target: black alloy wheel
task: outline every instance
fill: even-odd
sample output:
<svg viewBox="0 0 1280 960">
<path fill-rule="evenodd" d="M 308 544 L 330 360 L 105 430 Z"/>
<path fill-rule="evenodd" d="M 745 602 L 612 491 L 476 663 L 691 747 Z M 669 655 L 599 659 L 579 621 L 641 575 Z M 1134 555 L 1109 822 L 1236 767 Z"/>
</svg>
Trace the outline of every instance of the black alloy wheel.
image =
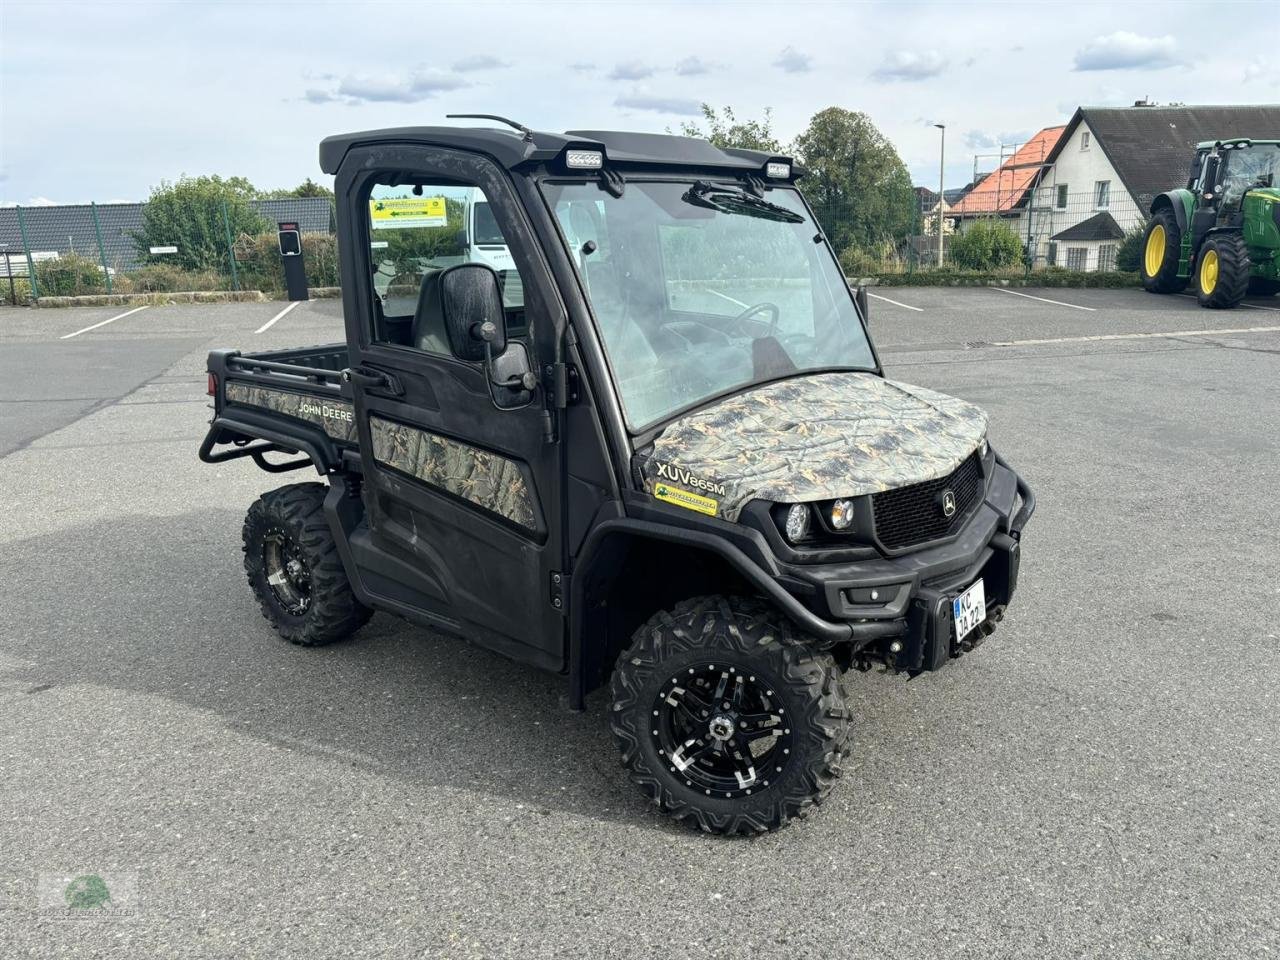
<svg viewBox="0 0 1280 960">
<path fill-rule="evenodd" d="M 653 736 L 659 749 L 688 787 L 702 790 L 705 795 L 732 799 L 747 796 L 770 785 L 770 777 L 782 772 L 791 752 L 792 736 L 782 701 L 762 678 L 738 671 L 736 667 L 710 662 L 685 668 L 663 684 L 653 708 Z"/>
</svg>

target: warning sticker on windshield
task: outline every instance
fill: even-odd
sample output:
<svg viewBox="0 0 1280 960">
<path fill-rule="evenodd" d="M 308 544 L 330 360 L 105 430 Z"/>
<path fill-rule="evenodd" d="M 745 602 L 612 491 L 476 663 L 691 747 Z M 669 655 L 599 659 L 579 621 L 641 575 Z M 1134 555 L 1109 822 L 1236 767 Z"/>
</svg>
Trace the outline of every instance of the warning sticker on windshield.
<svg viewBox="0 0 1280 960">
<path fill-rule="evenodd" d="M 413 197 L 370 199 L 370 221 L 372 229 L 399 229 L 447 226 L 447 214 L 445 197 Z"/>
<path fill-rule="evenodd" d="M 654 488 L 654 495 L 656 499 L 712 516 L 717 515 L 719 504 L 717 500 L 688 491 L 673 487 L 663 483 L 657 483 Z"/>
</svg>

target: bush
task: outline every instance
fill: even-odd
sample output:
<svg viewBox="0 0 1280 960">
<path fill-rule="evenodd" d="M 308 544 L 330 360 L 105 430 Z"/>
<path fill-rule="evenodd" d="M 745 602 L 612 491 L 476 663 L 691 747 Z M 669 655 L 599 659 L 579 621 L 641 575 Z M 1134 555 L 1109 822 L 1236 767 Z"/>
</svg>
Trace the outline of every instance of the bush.
<svg viewBox="0 0 1280 960">
<path fill-rule="evenodd" d="M 1142 256 L 1145 227 L 1138 227 L 1126 234 L 1119 245 L 1116 255 L 1116 269 L 1121 272 L 1134 273 L 1138 272 Z"/>
<path fill-rule="evenodd" d="M 238 176 L 227 179 L 211 177 L 180 178 L 176 183 L 163 181 L 153 191 L 143 209 L 143 228 L 134 237 L 142 261 L 172 263 L 186 270 L 228 270 L 227 231 L 233 236 L 243 233 L 256 234 L 268 228 L 267 221 L 254 210 L 249 201 L 257 196 L 252 184 Z M 149 247 L 175 244 L 177 254 L 151 255 Z"/>
<path fill-rule="evenodd" d="M 1023 255 L 1023 245 L 1017 235 L 1007 224 L 994 220 L 979 220 L 963 231 L 952 236 L 950 242 L 950 259 L 953 264 L 965 269 L 984 271 L 1011 266 L 1019 262 Z"/>
<path fill-rule="evenodd" d="M 840 253 L 839 261 L 846 276 L 855 277 L 862 277 L 885 273 L 898 273 L 904 269 L 904 263 L 892 242 L 886 240 L 866 246 L 855 243 L 849 245 Z"/>
<path fill-rule="evenodd" d="M 123 277 L 129 289 L 118 289 L 117 292 L 132 292 L 137 293 L 202 291 L 227 289 L 231 286 L 227 280 L 214 271 L 187 271 L 174 264 L 162 263 L 146 264 Z"/>
<path fill-rule="evenodd" d="M 284 272 L 278 245 L 278 235 L 274 232 L 241 236 L 234 246 L 240 283 L 242 289 L 256 289 L 269 294 L 279 294 L 285 290 Z M 306 276 L 309 287 L 333 287 L 340 286 L 336 236 L 322 233 L 305 233 L 301 236 Z"/>
<path fill-rule="evenodd" d="M 106 278 L 102 267 L 97 260 L 74 253 L 69 253 L 55 258 L 37 261 L 35 265 L 38 290 L 41 296 L 72 296 L 105 292 Z"/>
</svg>

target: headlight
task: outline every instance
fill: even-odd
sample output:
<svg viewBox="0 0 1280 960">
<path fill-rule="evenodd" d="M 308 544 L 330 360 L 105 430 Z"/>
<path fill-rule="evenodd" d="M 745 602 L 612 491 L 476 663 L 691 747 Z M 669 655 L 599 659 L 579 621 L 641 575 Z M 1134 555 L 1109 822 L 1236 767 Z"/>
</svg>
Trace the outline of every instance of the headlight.
<svg viewBox="0 0 1280 960">
<path fill-rule="evenodd" d="M 854 518 L 854 502 L 850 499 L 837 499 L 831 503 L 829 515 L 831 526 L 834 530 L 844 530 L 850 527 Z"/>
<path fill-rule="evenodd" d="M 809 507 L 804 504 L 793 504 L 786 513 L 784 528 L 787 538 L 793 542 L 798 542 L 807 534 L 809 527 Z"/>
</svg>

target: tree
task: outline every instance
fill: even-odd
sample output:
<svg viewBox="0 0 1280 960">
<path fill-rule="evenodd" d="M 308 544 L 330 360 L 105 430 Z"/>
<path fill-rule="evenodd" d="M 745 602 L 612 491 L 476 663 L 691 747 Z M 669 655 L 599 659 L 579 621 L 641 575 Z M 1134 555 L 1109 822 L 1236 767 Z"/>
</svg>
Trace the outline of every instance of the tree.
<svg viewBox="0 0 1280 960">
<path fill-rule="evenodd" d="M 700 108 L 708 128 L 705 132 L 699 124 L 687 121 L 681 124 L 680 133 L 685 136 L 707 139 L 714 145 L 722 149 L 729 147 L 752 149 L 781 154 L 782 146 L 773 135 L 771 109 L 765 107 L 763 119 L 738 121 L 732 109 L 727 106 L 719 113 L 707 103 L 702 103 Z"/>
<path fill-rule="evenodd" d="M 227 238 L 228 225 L 233 238 L 245 234 L 256 234 L 269 230 L 269 223 L 252 208 L 249 201 L 257 197 L 257 192 L 249 181 L 241 177 L 202 176 L 181 178 L 176 182 L 162 181 L 153 191 L 143 209 L 143 227 L 134 236 L 140 259 L 146 262 L 164 262 L 190 270 L 227 270 L 229 257 Z M 177 254 L 153 255 L 148 250 L 153 246 L 177 246 Z"/>
<path fill-rule="evenodd" d="M 322 184 L 315 183 L 309 176 L 303 183 L 292 189 L 280 188 L 265 192 L 261 195 L 263 199 L 312 198 L 317 197 L 334 199 L 334 192 Z"/>
<path fill-rule="evenodd" d="M 794 150 L 806 173 L 799 184 L 836 249 L 842 251 L 852 245 L 868 249 L 889 241 L 896 242 L 910 236 L 917 214 L 910 176 L 900 156 L 865 114 L 832 106 L 814 115 L 805 131 L 795 141 Z"/>
</svg>

